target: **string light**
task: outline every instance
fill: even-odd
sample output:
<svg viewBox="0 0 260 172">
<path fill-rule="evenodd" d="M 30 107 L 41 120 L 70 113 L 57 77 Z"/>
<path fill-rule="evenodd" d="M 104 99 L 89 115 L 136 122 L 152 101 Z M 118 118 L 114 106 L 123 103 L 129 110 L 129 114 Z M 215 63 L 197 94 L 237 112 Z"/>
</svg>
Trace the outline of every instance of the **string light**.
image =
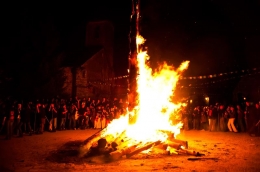
<svg viewBox="0 0 260 172">
<path fill-rule="evenodd" d="M 238 71 L 233 71 L 229 72 L 216 74 L 213 74 L 201 76 L 180 76 L 179 80 L 190 80 L 203 79 L 214 78 L 226 76 L 239 73 Z M 260 70 L 260 68 L 252 68 L 254 69 L 241 70 L 241 73 L 244 73 L 240 76 L 245 75 L 250 75 L 254 72 L 257 72 L 257 70 Z M 116 80 L 121 79 L 128 78 L 128 75 L 122 75 L 124 76 L 119 76 L 112 78 L 113 79 L 111 80 Z M 110 80 L 111 78 L 107 79 Z M 249 72 L 251 71 L 252 73 Z M 246 73 L 247 72 L 249 73 Z"/>
<path fill-rule="evenodd" d="M 178 83 L 178 88 L 182 89 L 187 88 L 202 88 L 209 87 L 213 84 L 232 80 L 240 78 L 247 76 L 250 76 L 256 74 L 260 74 L 259 68 L 252 68 L 254 69 L 241 70 L 241 75 L 231 76 L 232 75 L 240 73 L 238 71 L 234 71 L 225 73 L 214 74 L 201 76 L 199 76 L 181 77 L 180 80 L 186 80 L 201 81 L 204 79 L 215 79 L 220 78 L 224 76 L 226 76 L 227 77 L 217 80 L 213 80 L 205 82 L 201 82 L 197 84 L 188 83 L 182 84 Z M 128 75 L 123 75 L 125 76 L 120 76 L 112 78 L 107 79 L 103 82 L 97 81 L 89 82 L 89 84 L 98 85 L 107 85 L 112 86 L 112 84 L 110 82 L 106 82 L 108 81 L 126 79 L 128 79 Z M 113 84 L 114 87 L 127 87 L 127 85 L 115 84 Z M 226 87 L 222 85 L 221 85 L 221 87 Z"/>
</svg>

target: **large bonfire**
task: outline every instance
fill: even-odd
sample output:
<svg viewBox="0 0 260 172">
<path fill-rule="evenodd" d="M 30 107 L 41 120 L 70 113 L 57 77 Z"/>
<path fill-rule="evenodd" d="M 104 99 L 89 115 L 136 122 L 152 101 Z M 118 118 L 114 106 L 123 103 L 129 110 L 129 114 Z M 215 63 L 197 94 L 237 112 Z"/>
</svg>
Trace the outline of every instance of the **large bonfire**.
<svg viewBox="0 0 260 172">
<path fill-rule="evenodd" d="M 176 122 L 176 116 L 178 111 L 184 104 L 180 102 L 175 104 L 172 100 L 177 82 L 182 72 L 188 67 L 189 61 L 184 62 L 175 70 L 173 66 L 170 66 L 165 63 L 159 67 L 156 71 L 152 70 L 147 63 L 149 59 L 147 52 L 139 48 L 136 61 L 138 72 L 136 79 L 137 85 L 137 95 L 136 102 L 137 106 L 131 111 L 127 110 L 127 114 L 122 114 L 119 119 L 115 119 L 104 129 L 96 136 L 88 140 L 82 152 L 84 155 L 95 154 L 102 152 L 105 154 L 114 155 L 116 154 L 116 158 L 129 155 L 137 150 L 137 154 L 151 148 L 156 145 L 161 144 L 165 144 L 167 150 L 172 148 L 176 149 L 183 148 L 188 145 L 178 144 L 169 140 L 178 135 L 182 126 L 182 122 Z M 138 46 L 142 45 L 145 41 L 143 37 L 137 35 L 136 42 Z M 134 117 L 134 122 L 132 122 Z"/>
<path fill-rule="evenodd" d="M 171 66 L 169 66 L 165 63 L 155 72 L 146 64 L 149 59 L 147 52 L 140 49 L 137 56 L 137 64 L 138 74 L 136 79 L 137 81 L 137 105 L 133 111 L 129 112 L 124 116 L 120 118 L 113 121 L 102 131 L 101 136 L 106 138 L 109 137 L 117 138 L 121 133 L 124 133 L 125 137 L 132 140 L 128 144 L 128 146 L 131 146 L 141 142 L 145 144 L 145 143 L 157 141 L 165 142 L 167 140 L 169 132 L 174 134 L 176 136 L 180 133 L 180 129 L 182 126 L 181 122 L 175 124 L 175 116 L 177 112 L 184 103 L 176 103 L 172 102 L 172 97 L 174 94 L 174 89 L 178 81 L 181 72 L 187 68 L 189 63 L 188 61 L 182 63 L 180 67 L 176 70 Z M 137 35 L 137 44 L 142 45 L 145 40 L 139 35 Z M 129 123 L 129 118 L 134 117 L 136 118 L 134 123 Z"/>
<path fill-rule="evenodd" d="M 142 46 L 146 40 L 136 31 L 136 50 L 137 54 L 134 60 L 137 69 L 136 82 L 136 95 L 134 104 L 137 105 L 133 108 L 126 110 L 127 114 L 122 114 L 119 119 L 114 119 L 107 127 L 97 134 L 87 140 L 81 151 L 82 155 L 99 154 L 103 154 L 111 156 L 114 159 L 118 159 L 125 155 L 129 157 L 137 153 L 146 151 L 157 145 L 163 145 L 162 147 L 167 150 L 172 148 L 176 150 L 180 148 L 184 149 L 187 144 L 179 144 L 175 138 L 180 132 L 182 126 L 182 122 L 176 122 L 176 116 L 178 111 L 184 103 L 178 102 L 173 102 L 172 98 L 174 95 L 175 88 L 179 78 L 183 71 L 188 68 L 189 61 L 185 61 L 177 69 L 164 63 L 155 70 L 152 70 L 150 66 L 148 65 L 149 57 L 146 51 L 142 49 Z"/>
</svg>

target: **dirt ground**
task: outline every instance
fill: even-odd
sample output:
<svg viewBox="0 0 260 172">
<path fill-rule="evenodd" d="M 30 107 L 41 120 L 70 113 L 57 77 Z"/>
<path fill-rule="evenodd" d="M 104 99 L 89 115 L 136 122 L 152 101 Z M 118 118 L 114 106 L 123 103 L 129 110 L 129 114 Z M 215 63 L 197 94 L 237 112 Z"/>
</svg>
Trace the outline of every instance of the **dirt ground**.
<svg viewBox="0 0 260 172">
<path fill-rule="evenodd" d="M 192 130 L 183 132 L 177 138 L 187 140 L 190 149 L 206 154 L 201 158 L 216 158 L 214 159 L 188 160 L 195 156 L 181 155 L 165 155 L 141 154 L 134 156 L 129 159 L 124 158 L 115 162 L 104 163 L 101 157 L 97 157 L 90 159 L 82 158 L 78 158 L 79 148 L 83 141 L 98 131 L 93 129 L 88 130 L 66 131 L 58 131 L 55 133 L 46 132 L 42 135 L 25 136 L 22 138 L 13 138 L 10 140 L 4 140 L 4 136 L 0 136 L 0 171 L 3 172 L 7 171 L 30 172 L 71 171 L 100 171 L 104 172 L 109 171 L 117 172 L 126 171 L 201 171 L 230 171 L 234 172 L 245 171 L 260 171 L 260 137 L 251 137 L 245 133 L 241 133 L 197 131 Z"/>
</svg>

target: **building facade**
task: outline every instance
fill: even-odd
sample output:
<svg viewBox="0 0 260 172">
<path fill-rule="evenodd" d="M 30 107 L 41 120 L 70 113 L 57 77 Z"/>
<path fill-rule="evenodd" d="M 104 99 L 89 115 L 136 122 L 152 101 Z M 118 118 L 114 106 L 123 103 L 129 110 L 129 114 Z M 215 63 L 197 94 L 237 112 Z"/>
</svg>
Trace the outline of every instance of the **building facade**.
<svg viewBox="0 0 260 172">
<path fill-rule="evenodd" d="M 69 97 L 92 97 L 109 96 L 111 93 L 113 85 L 113 80 L 110 79 L 114 77 L 113 62 L 113 56 L 114 34 L 114 29 L 112 24 L 108 21 L 99 21 L 95 22 L 88 22 L 86 29 L 86 39 L 85 46 L 72 51 L 67 53 L 67 55 L 63 62 L 61 69 L 63 74 L 64 80 L 64 84 L 62 89 L 63 95 L 67 95 Z"/>
</svg>

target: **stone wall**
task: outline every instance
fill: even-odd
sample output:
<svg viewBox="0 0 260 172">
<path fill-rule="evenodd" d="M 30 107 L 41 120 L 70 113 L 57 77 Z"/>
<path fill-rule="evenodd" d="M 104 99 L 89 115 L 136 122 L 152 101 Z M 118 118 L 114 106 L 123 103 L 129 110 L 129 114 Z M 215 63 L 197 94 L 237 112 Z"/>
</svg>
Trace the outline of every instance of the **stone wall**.
<svg viewBox="0 0 260 172">
<path fill-rule="evenodd" d="M 64 75 L 65 79 L 62 90 L 63 90 L 63 91 L 62 95 L 66 95 L 70 96 L 72 93 L 72 76 L 71 67 L 65 67 L 61 68 L 61 71 Z"/>
<path fill-rule="evenodd" d="M 86 97 L 98 97 L 105 94 L 106 95 L 110 94 L 111 90 L 111 86 L 112 82 L 108 82 L 109 78 L 113 77 L 113 71 L 110 70 L 110 65 L 108 61 L 107 63 L 107 58 L 104 54 L 104 49 L 103 49 L 97 53 L 93 56 L 80 67 L 77 71 L 77 77 L 76 81 L 77 85 L 77 94 L 79 95 L 83 95 Z"/>
</svg>

